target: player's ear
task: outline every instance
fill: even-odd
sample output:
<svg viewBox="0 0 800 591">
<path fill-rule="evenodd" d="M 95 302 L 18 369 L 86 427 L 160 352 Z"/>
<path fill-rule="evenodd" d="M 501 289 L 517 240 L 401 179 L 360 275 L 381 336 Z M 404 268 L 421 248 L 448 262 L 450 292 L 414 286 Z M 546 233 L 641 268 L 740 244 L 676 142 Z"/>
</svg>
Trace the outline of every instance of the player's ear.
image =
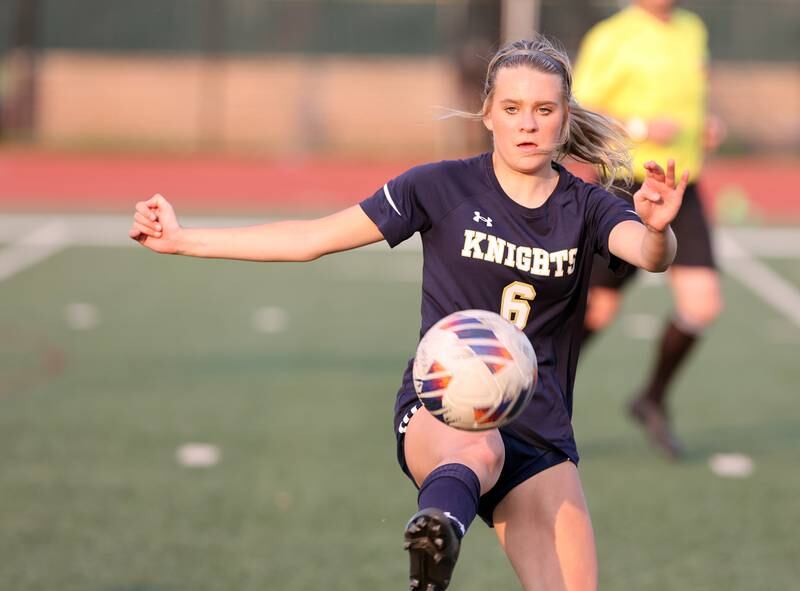
<svg viewBox="0 0 800 591">
<path fill-rule="evenodd" d="M 570 121 L 571 113 L 570 106 L 568 101 L 564 101 L 564 109 L 563 120 L 561 126 L 561 137 L 566 139 L 570 125 Z"/>
<path fill-rule="evenodd" d="M 482 121 L 485 127 L 491 132 L 493 132 L 493 123 L 491 119 L 491 96 L 485 100 L 482 110 L 483 114 Z"/>
</svg>

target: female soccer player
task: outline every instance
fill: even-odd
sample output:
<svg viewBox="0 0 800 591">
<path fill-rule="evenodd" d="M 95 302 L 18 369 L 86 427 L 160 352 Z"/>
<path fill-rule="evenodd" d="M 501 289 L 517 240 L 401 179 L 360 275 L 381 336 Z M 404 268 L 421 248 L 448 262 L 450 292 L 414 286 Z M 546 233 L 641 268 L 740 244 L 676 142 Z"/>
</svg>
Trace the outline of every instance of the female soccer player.
<svg viewBox="0 0 800 591">
<path fill-rule="evenodd" d="M 593 254 L 600 253 L 614 270 L 630 264 L 652 271 L 664 271 L 675 255 L 676 241 L 669 225 L 680 206 L 688 175 L 676 181 L 673 161 L 664 170 L 654 162 L 646 163 L 647 178 L 635 197 L 635 209 L 603 188 L 580 181 L 556 162 L 568 155 L 599 166 L 610 180 L 629 166 L 623 140 L 607 120 L 578 106 L 572 97 L 570 65 L 567 56 L 542 37 L 504 46 L 489 63 L 480 118 L 493 136 L 493 151 L 464 160 L 446 161 L 416 167 L 394 179 L 359 204 L 324 218 L 229 229 L 182 229 L 170 204 L 160 194 L 137 205 L 130 237 L 156 252 L 194 256 L 265 261 L 302 261 L 384 240 L 393 246 L 420 231 L 424 255 L 421 334 L 443 316 L 462 309 L 479 308 L 500 313 L 523 329 L 536 349 L 540 379 L 532 402 L 519 418 L 499 430 L 466 433 L 447 426 L 422 409 L 414 392 L 409 362 L 394 410 L 399 464 L 419 489 L 419 510 L 406 525 L 405 544 L 410 553 L 410 588 L 425 591 L 441 591 L 448 586 L 463 536 L 477 513 L 494 529 L 525 590 L 596 589 L 597 573 L 594 537 L 577 469 L 578 457 L 571 425 L 572 393 Z"/>
</svg>

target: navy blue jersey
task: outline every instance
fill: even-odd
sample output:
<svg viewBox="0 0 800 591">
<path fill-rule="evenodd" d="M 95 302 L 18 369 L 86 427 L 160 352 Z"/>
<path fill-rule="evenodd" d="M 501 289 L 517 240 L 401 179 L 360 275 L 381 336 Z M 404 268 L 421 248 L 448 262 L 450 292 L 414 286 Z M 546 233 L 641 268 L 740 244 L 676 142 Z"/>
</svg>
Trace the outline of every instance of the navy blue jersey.
<svg viewBox="0 0 800 591">
<path fill-rule="evenodd" d="M 571 423 L 573 390 L 590 273 L 595 252 L 606 258 L 612 269 L 622 269 L 626 263 L 608 253 L 608 237 L 612 228 L 623 220 L 640 220 L 628 203 L 599 187 L 582 181 L 559 165 L 553 164 L 559 175 L 557 187 L 542 206 L 529 209 L 515 202 L 505 193 L 494 174 L 491 152 L 465 160 L 445 161 L 416 167 L 397 177 L 360 204 L 392 247 L 420 231 L 423 248 L 423 269 L 420 336 L 442 317 L 460 310 L 478 308 L 500 313 L 522 328 L 533 344 L 539 365 L 539 380 L 530 406 L 516 419 L 502 429 L 529 442 L 559 448 L 577 463 L 578 458 Z M 404 413 L 416 399 L 410 362 L 397 398 L 396 413 Z"/>
</svg>

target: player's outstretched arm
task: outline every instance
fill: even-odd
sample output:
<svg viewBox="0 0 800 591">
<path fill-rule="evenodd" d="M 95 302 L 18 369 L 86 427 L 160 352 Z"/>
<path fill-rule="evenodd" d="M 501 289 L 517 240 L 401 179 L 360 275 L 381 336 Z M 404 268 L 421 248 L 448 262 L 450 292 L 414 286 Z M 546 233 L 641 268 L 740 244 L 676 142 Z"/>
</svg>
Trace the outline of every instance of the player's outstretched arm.
<svg viewBox="0 0 800 591">
<path fill-rule="evenodd" d="M 325 217 L 309 220 L 284 221 L 267 224 L 234 228 L 182 228 L 178 222 L 172 205 L 161 195 L 156 195 L 150 199 L 137 203 L 132 227 L 129 232 L 130 237 L 155 252 L 200 257 L 263 261 L 309 261 L 329 253 L 347 250 L 382 240 L 383 236 L 380 231 L 358 205 L 354 206 Z"/>
<path fill-rule="evenodd" d="M 631 221 L 625 221 L 618 224 L 613 228 L 609 236 L 609 250 L 614 254 L 632 264 L 649 271 L 660 272 L 666 270 L 674 258 L 677 248 L 677 243 L 670 224 L 679 211 L 688 181 L 688 172 L 684 172 L 680 180 L 676 184 L 674 160 L 669 160 L 666 173 L 657 163 L 650 161 L 645 164 L 646 177 L 641 189 L 634 194 L 634 202 L 636 211 L 644 225 Z"/>
</svg>

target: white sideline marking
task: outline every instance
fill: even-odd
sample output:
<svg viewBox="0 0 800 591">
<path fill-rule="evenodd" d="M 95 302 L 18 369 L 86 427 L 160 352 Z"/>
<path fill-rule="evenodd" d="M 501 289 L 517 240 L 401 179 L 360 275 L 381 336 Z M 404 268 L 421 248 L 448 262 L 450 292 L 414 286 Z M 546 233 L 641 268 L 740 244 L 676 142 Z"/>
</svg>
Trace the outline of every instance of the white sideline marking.
<svg viewBox="0 0 800 591">
<path fill-rule="evenodd" d="M 13 242 L 44 224 L 57 221 L 63 222 L 69 228 L 72 239 L 71 243 L 82 246 L 136 246 L 135 242 L 126 237 L 133 216 L 123 215 L 79 214 L 0 214 L 0 242 Z M 730 256 L 723 235 L 733 240 L 740 246 L 755 255 L 773 258 L 800 258 L 800 228 L 728 228 L 717 231 L 716 248 L 722 258 Z M 267 223 L 281 218 L 191 216 L 179 218 L 186 227 L 231 227 Z M 412 238 L 394 249 L 417 251 L 421 249 L 420 240 Z M 382 242 L 364 248 L 389 252 L 389 247 Z"/>
<path fill-rule="evenodd" d="M 80 214 L 56 215 L 0 214 L 0 242 L 12 242 L 4 250 L 0 250 L 0 282 L 16 273 L 41 261 L 69 245 L 92 246 L 137 246 L 127 235 L 133 217 L 128 215 L 92 215 Z M 757 260 L 756 256 L 780 258 L 800 258 L 800 228 L 727 228 L 716 231 L 716 247 L 724 270 L 752 290 L 765 301 L 800 326 L 800 293 L 797 288 Z M 265 223 L 276 220 L 268 218 L 252 218 L 187 217 L 180 220 L 187 227 L 207 226 L 212 227 L 237 226 Z M 394 249 L 417 252 L 422 249 L 418 235 Z M 388 246 L 382 241 L 359 250 L 390 252 Z"/>
<path fill-rule="evenodd" d="M 23 235 L 46 223 L 57 222 L 63 223 L 69 231 L 70 243 L 79 246 L 115 246 L 140 247 L 137 243 L 129 238 L 128 234 L 132 221 L 132 215 L 73 214 L 53 215 L 25 214 L 0 214 L 0 243 L 15 242 Z M 179 218 L 181 225 L 188 227 L 236 227 L 269 223 L 287 218 L 251 217 L 222 217 L 188 216 Z M 421 243 L 417 235 L 398 246 L 393 250 L 412 251 L 421 251 Z M 389 252 L 391 248 L 384 242 L 379 242 L 359 249 L 364 250 Z"/>
<path fill-rule="evenodd" d="M 720 232 L 719 237 L 724 255 L 721 259 L 723 269 L 730 275 L 749 288 L 766 302 L 790 319 L 800 327 L 800 293 L 796 287 L 771 269 L 757 260 L 751 253 L 744 248 L 727 232 Z"/>
<path fill-rule="evenodd" d="M 16 238 L 13 243 L 0 251 L 0 282 L 31 266 L 40 262 L 65 248 L 69 242 L 69 231 L 67 223 L 58 219 L 53 219 L 35 228 L 27 234 L 19 237 L 18 231 L 10 233 Z"/>
<path fill-rule="evenodd" d="M 725 237 L 731 239 L 751 253 L 761 257 L 774 258 L 800 258 L 800 229 L 796 228 L 727 228 L 723 230 L 717 230 L 716 249 L 724 257 L 726 256 L 725 247 Z"/>
</svg>

